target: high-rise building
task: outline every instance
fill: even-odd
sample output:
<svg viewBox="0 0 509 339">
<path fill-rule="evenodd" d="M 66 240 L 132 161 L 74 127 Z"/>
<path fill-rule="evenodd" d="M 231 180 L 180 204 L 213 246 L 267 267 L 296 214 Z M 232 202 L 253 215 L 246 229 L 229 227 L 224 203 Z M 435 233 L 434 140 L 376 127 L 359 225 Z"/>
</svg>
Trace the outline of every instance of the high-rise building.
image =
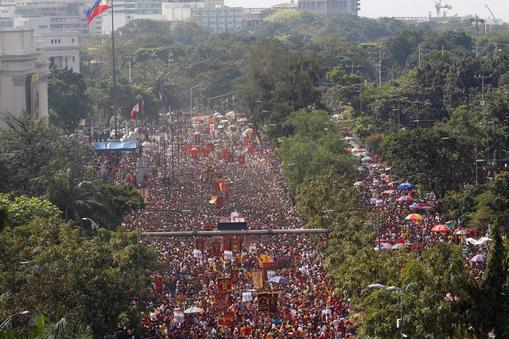
<svg viewBox="0 0 509 339">
<path fill-rule="evenodd" d="M 300 9 L 308 11 L 314 14 L 327 16 L 339 14 L 350 14 L 357 15 L 360 8 L 360 0 L 299 0 L 298 5 Z"/>
<path fill-rule="evenodd" d="M 46 60 L 36 51 L 36 47 L 33 30 L 9 28 L 0 30 L 0 112 L 19 115 L 25 112 L 34 118 L 45 118 L 48 114 L 48 96 L 47 89 L 48 69 Z"/>
<path fill-rule="evenodd" d="M 88 25 L 87 20 L 84 14 L 84 10 L 89 6 L 90 0 L 16 0 L 15 26 L 21 26 L 38 31 L 76 31 L 80 34 L 92 34 L 100 32 L 101 24 L 101 17 L 95 18 L 91 25 Z"/>
</svg>

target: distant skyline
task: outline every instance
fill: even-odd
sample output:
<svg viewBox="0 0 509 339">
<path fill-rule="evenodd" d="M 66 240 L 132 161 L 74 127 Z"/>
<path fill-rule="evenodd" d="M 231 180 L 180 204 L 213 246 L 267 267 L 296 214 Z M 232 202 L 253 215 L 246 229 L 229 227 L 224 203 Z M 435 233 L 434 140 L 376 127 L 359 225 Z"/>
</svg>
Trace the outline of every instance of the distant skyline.
<svg viewBox="0 0 509 339">
<path fill-rule="evenodd" d="M 361 0 L 361 8 L 360 15 L 374 18 L 384 16 L 390 17 L 421 16 L 428 16 L 430 11 L 435 15 L 435 0 Z M 448 16 L 452 16 L 457 14 L 461 16 L 472 14 L 477 14 L 484 18 L 491 17 L 485 6 L 486 1 L 497 18 L 509 22 L 509 0 L 491 0 L 487 1 L 479 0 L 447 0 L 442 2 L 449 4 L 453 7 L 452 10 L 447 10 Z M 289 1 L 287 0 L 225 0 L 225 5 L 230 6 L 255 7 L 268 7 L 272 5 Z"/>
</svg>

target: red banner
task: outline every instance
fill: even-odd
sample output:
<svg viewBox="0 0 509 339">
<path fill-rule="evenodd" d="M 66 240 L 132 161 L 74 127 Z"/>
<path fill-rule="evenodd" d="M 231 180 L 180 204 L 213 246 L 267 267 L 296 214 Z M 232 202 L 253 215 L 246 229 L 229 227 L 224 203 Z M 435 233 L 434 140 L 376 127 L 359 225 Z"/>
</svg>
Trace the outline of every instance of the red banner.
<svg viewBox="0 0 509 339">
<path fill-rule="evenodd" d="M 217 197 L 217 199 L 215 203 L 216 208 L 218 208 L 219 209 L 223 207 L 224 199 L 224 197 L 219 196 L 221 197 Z"/>
<path fill-rule="evenodd" d="M 216 294 L 215 297 L 214 308 L 216 312 L 221 312 L 225 311 L 228 307 L 228 296 L 225 294 Z"/>
<path fill-rule="evenodd" d="M 205 245 L 205 239 L 201 238 L 199 238 L 195 240 L 195 248 L 203 252 Z"/>
<path fill-rule="evenodd" d="M 232 251 L 232 240 L 233 240 L 231 236 L 223 236 L 223 250 L 226 251 Z"/>
<path fill-rule="evenodd" d="M 154 285 L 156 293 L 161 294 L 162 294 L 163 290 L 163 277 L 159 275 L 155 275 L 154 278 Z"/>
<path fill-rule="evenodd" d="M 221 243 L 217 241 L 215 241 L 210 243 L 210 248 L 209 255 L 214 257 L 218 257 L 221 256 Z"/>
<path fill-rule="evenodd" d="M 230 311 L 225 311 L 218 319 L 218 324 L 222 326 L 228 327 L 232 327 L 234 322 L 234 313 Z"/>
<path fill-rule="evenodd" d="M 221 279 L 217 279 L 217 285 L 219 293 L 227 293 L 231 292 L 232 288 L 232 282 L 230 278 L 219 278 Z"/>
</svg>

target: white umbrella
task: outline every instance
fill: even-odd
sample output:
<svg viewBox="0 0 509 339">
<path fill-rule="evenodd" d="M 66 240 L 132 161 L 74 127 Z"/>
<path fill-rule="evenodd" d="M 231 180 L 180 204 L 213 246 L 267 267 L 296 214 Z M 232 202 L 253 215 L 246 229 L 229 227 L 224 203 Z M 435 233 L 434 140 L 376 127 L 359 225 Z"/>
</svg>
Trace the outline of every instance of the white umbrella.
<svg viewBox="0 0 509 339">
<path fill-rule="evenodd" d="M 285 285 L 289 284 L 289 282 L 288 278 L 280 276 L 275 276 L 269 280 L 269 283 L 279 284 L 283 284 Z"/>
<path fill-rule="evenodd" d="M 187 309 L 182 313 L 186 314 L 192 314 L 203 313 L 203 309 L 199 307 L 194 306 L 192 307 L 191 307 Z"/>
</svg>

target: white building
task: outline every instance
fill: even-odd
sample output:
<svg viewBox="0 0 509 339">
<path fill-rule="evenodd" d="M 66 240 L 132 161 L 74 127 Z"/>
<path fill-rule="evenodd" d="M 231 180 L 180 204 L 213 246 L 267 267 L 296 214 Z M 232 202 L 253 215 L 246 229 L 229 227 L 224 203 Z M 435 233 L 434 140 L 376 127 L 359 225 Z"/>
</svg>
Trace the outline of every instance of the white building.
<svg viewBox="0 0 509 339">
<path fill-rule="evenodd" d="M 49 68 L 54 67 L 61 69 L 65 68 L 72 69 L 76 74 L 80 72 L 80 54 L 79 36 L 77 32 L 39 32 L 34 35 L 36 44 L 36 51 L 40 53 L 41 55 L 48 63 Z"/>
<path fill-rule="evenodd" d="M 48 95 L 47 91 L 48 67 L 46 62 L 36 50 L 33 31 L 24 29 L 5 29 L 0 31 L 0 112 L 20 115 L 24 110 L 34 118 L 46 118 L 48 114 Z"/>
<path fill-rule="evenodd" d="M 162 4 L 162 14 L 165 20 L 172 22 L 175 21 L 190 21 L 192 17 L 192 10 L 198 8 L 205 8 L 205 2 L 200 2 L 194 1 L 196 2 L 168 2 Z"/>
<path fill-rule="evenodd" d="M 170 21 L 194 21 L 213 32 L 241 31 L 244 14 L 244 9 L 240 7 L 226 7 L 223 0 L 205 0 L 203 1 L 175 1 L 162 4 L 162 14 L 165 20 Z"/>
<path fill-rule="evenodd" d="M 242 29 L 243 13 L 243 7 L 230 7 L 222 6 L 224 7 L 204 8 L 196 8 L 191 10 L 191 19 L 213 32 L 239 31 Z"/>
</svg>

